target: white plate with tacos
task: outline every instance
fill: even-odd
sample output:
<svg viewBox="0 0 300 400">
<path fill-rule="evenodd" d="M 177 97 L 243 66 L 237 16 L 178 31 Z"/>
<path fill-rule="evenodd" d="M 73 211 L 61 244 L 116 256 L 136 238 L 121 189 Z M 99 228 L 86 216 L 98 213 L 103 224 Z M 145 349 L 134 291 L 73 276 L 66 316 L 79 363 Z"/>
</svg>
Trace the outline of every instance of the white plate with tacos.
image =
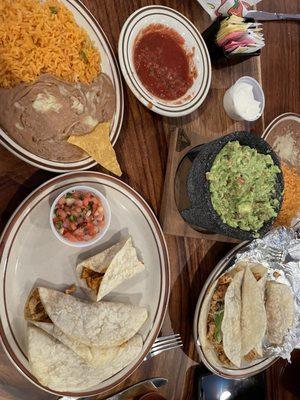
<svg viewBox="0 0 300 400">
<path fill-rule="evenodd" d="M 84 397 L 105 392 L 127 378 L 143 361 L 160 330 L 167 307 L 170 289 L 168 253 L 161 229 L 156 218 L 148 205 L 134 190 L 116 178 L 96 172 L 74 172 L 54 178 L 42 185 L 29 195 L 17 209 L 8 223 L 1 238 L 0 268 L 1 272 L 0 287 L 0 327 L 2 343 L 6 352 L 15 366 L 28 380 L 41 389 L 57 395 Z M 111 220 L 109 228 L 103 239 L 84 249 L 67 245 L 57 239 L 50 227 L 49 218 L 51 204 L 64 190 L 75 185 L 95 188 L 105 196 L 111 208 Z M 70 194 L 67 198 L 69 206 L 73 201 Z"/>
<path fill-rule="evenodd" d="M 290 287 L 282 281 L 280 273 L 275 272 L 271 279 L 266 265 L 256 260 L 236 259 L 237 254 L 244 251 L 249 242 L 244 242 L 237 246 L 223 259 L 217 265 L 208 278 L 200 294 L 195 313 L 194 322 L 194 338 L 197 350 L 202 362 L 214 373 L 227 378 L 236 379 L 245 378 L 257 374 L 272 365 L 278 358 L 266 353 L 265 348 L 266 343 L 270 346 L 279 347 L 283 344 L 287 333 L 295 326 L 296 316 L 294 302 L 294 296 Z"/>
</svg>

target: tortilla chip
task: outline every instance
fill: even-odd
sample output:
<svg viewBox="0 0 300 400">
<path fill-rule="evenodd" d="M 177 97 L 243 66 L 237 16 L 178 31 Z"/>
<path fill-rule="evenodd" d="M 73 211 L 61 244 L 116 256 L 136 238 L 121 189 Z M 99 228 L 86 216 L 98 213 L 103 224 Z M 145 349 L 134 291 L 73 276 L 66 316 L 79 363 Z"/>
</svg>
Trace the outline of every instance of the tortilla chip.
<svg viewBox="0 0 300 400">
<path fill-rule="evenodd" d="M 97 124 L 97 126 L 90 133 L 83 135 L 78 136 L 76 135 L 71 135 L 67 141 L 72 144 L 80 148 L 86 152 L 90 156 L 102 166 L 116 175 L 121 177 L 122 173 L 116 157 L 116 154 L 111 144 L 109 136 L 110 130 L 110 123 L 108 122 Z"/>
</svg>

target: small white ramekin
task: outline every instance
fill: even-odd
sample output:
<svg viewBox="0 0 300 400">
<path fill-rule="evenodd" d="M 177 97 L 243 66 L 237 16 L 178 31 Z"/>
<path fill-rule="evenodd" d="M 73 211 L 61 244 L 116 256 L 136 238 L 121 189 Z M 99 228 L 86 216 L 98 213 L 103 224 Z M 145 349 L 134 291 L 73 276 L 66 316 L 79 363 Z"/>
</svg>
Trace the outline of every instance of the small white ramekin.
<svg viewBox="0 0 300 400">
<path fill-rule="evenodd" d="M 101 192 L 91 187 L 87 186 L 72 186 L 60 193 L 53 202 L 50 211 L 50 224 L 52 231 L 58 240 L 65 244 L 73 247 L 82 248 L 87 247 L 94 244 L 104 237 L 110 225 L 111 219 L 111 210 L 109 204 L 107 200 Z M 53 223 L 54 211 L 56 205 L 60 198 L 64 196 L 66 193 L 75 191 L 78 190 L 87 191 L 96 195 L 100 199 L 104 209 L 105 223 L 103 227 L 99 233 L 95 237 L 89 241 L 79 242 L 72 242 L 61 236 L 55 227 Z"/>
<path fill-rule="evenodd" d="M 263 90 L 261 86 L 258 81 L 253 78 L 249 76 L 243 76 L 235 82 L 235 84 L 230 87 L 225 93 L 223 100 L 223 105 L 226 112 L 228 116 L 234 120 L 239 121 L 244 120 L 250 122 L 254 122 L 262 116 L 264 110 L 265 104 L 265 98 Z M 242 82 L 244 82 L 252 86 L 254 98 L 255 100 L 260 102 L 260 111 L 255 117 L 247 119 L 242 115 L 241 116 L 235 106 L 234 95 L 235 86 Z"/>
</svg>

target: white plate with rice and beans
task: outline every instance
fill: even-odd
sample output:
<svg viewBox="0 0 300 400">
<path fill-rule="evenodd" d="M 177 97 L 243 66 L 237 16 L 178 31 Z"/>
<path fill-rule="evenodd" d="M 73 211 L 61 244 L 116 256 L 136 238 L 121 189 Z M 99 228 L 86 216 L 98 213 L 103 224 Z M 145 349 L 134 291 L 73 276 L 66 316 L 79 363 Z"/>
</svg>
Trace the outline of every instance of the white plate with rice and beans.
<svg viewBox="0 0 300 400">
<path fill-rule="evenodd" d="M 123 91 L 119 69 L 110 44 L 98 21 L 79 0 L 49 0 L 42 2 L 35 0 L 21 0 L 17 2 L 3 0 L 0 5 L 0 35 L 3 39 L 3 45 L 0 52 L 0 141 L 9 151 L 30 164 L 43 169 L 58 172 L 88 169 L 96 165 L 96 161 L 79 148 L 67 142 L 69 136 L 87 134 L 100 123 L 110 121 L 110 139 L 112 146 L 116 143 L 121 129 L 124 107 Z"/>
</svg>

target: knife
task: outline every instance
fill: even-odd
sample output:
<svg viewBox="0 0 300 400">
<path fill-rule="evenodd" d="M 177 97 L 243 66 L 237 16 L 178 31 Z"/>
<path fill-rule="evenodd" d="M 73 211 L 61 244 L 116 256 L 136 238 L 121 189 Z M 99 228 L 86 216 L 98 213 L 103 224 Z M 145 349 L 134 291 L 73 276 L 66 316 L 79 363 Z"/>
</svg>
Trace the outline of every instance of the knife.
<svg viewBox="0 0 300 400">
<path fill-rule="evenodd" d="M 162 378 L 151 378 L 140 382 L 106 399 L 107 400 L 121 400 L 130 399 L 135 397 L 140 396 L 152 391 L 156 391 L 160 387 L 166 384 L 169 380 Z M 62 397 L 58 400 L 90 400 L 90 398 L 84 397 L 78 398 L 80 397 Z M 100 397 L 96 397 L 95 400 L 100 399 Z"/>
<path fill-rule="evenodd" d="M 251 18 L 258 21 L 279 20 L 300 20 L 300 14 L 291 14 L 277 13 L 273 13 L 262 11 L 258 11 L 252 10 L 254 11 L 248 11 L 246 15 L 244 16 L 247 18 Z"/>
</svg>

